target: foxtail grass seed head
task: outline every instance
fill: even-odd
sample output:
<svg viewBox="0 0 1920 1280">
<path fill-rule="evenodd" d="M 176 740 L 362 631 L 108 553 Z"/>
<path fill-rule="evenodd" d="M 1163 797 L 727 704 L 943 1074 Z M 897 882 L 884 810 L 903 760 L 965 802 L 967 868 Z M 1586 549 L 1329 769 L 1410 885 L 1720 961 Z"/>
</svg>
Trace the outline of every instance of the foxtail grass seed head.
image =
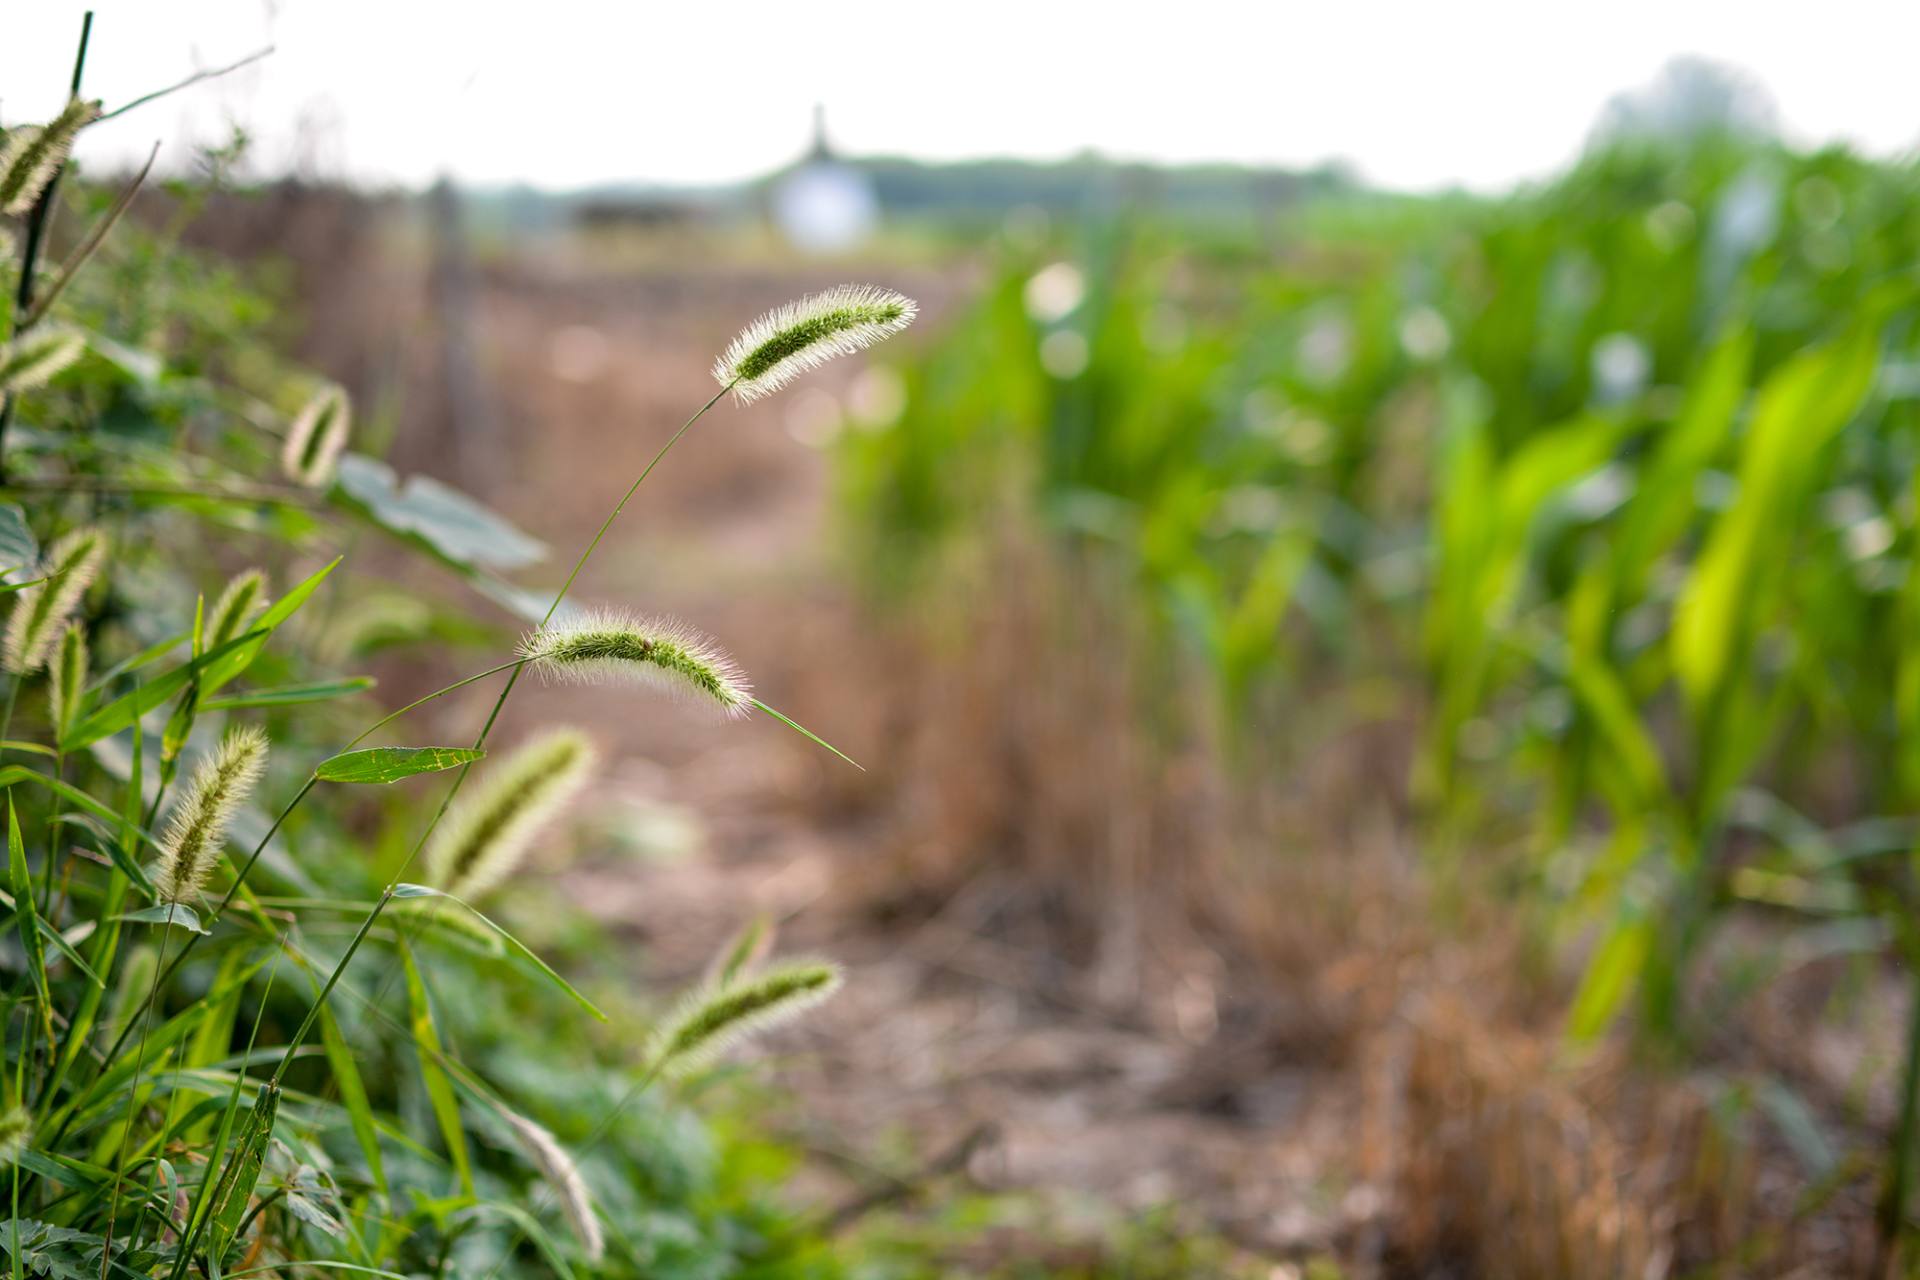
<svg viewBox="0 0 1920 1280">
<path fill-rule="evenodd" d="M 337 462 L 346 445 L 351 425 L 351 406 L 345 391 L 337 386 L 329 386 L 314 396 L 301 411 L 290 428 L 282 453 L 282 468 L 288 478 L 306 487 L 319 488 L 330 482 Z"/>
<path fill-rule="evenodd" d="M 37 329 L 0 346 L 0 396 L 32 389 L 43 385 L 79 359 L 86 349 L 85 337 L 77 331 L 55 327 Z"/>
<path fill-rule="evenodd" d="M 917 303 L 899 293 L 874 286 L 845 285 L 789 303 L 760 317 L 739 334 L 713 367 L 713 377 L 744 403 L 773 393 L 799 375 L 834 358 L 864 349 L 905 329 L 917 315 Z"/>
<path fill-rule="evenodd" d="M 619 681 L 652 685 L 679 695 L 719 706 L 728 716 L 744 716 L 750 707 L 750 687 L 741 669 L 706 635 L 673 619 L 643 617 L 616 610 L 582 614 L 577 620 L 532 632 L 524 638 L 518 652 L 548 679 L 573 683 L 592 684 Z"/>
<path fill-rule="evenodd" d="M 100 114 L 99 102 L 73 98 L 56 118 L 44 126 L 19 126 L 9 131 L 0 147 L 0 214 L 17 215 L 26 213 L 58 172 L 68 155 L 77 132 Z"/>
<path fill-rule="evenodd" d="M 163 838 L 154 880 L 161 899 L 170 903 L 191 903 L 205 886 L 222 851 L 228 825 L 262 775 L 268 754 L 268 741 L 264 733 L 252 726 L 231 731 L 214 754 L 201 764 L 173 810 Z"/>
<path fill-rule="evenodd" d="M 0 1167 L 12 1166 L 25 1151 L 31 1140 L 33 1129 L 33 1117 L 23 1106 L 15 1105 L 0 1114 Z"/>
<path fill-rule="evenodd" d="M 230 579 L 207 618 L 204 636 L 203 651 L 210 651 L 241 636 L 253 620 L 267 605 L 268 582 L 265 573 L 258 569 L 250 569 Z"/>
<path fill-rule="evenodd" d="M 78 718 L 81 701 L 89 675 L 90 655 L 85 628 L 79 621 L 70 621 L 62 631 L 49 668 L 48 694 L 50 717 L 57 739 L 63 738 Z"/>
<path fill-rule="evenodd" d="M 511 878 L 522 863 L 532 838 L 584 787 L 597 759 L 589 740 L 576 730 L 558 729 L 534 739 L 492 768 L 446 817 L 426 854 L 429 883 L 469 902 Z"/>
<path fill-rule="evenodd" d="M 743 1040 L 790 1021 L 829 998 L 842 983 L 839 967 L 823 962 L 790 962 L 720 989 L 706 988 L 694 992 L 654 1035 L 649 1064 L 656 1072 L 702 1065 Z"/>
<path fill-rule="evenodd" d="M 49 547 L 40 570 L 44 580 L 15 592 L 15 602 L 0 651 L 7 669 L 17 675 L 28 675 L 42 668 L 63 623 L 69 618 L 97 576 L 107 551 L 107 537 L 101 530 L 88 526 L 69 531 Z"/>
<path fill-rule="evenodd" d="M 584 1179 L 575 1160 L 549 1131 L 523 1116 L 507 1112 L 505 1117 L 530 1160 L 548 1183 L 589 1260 L 598 1263 L 604 1255 L 604 1237 Z"/>
</svg>

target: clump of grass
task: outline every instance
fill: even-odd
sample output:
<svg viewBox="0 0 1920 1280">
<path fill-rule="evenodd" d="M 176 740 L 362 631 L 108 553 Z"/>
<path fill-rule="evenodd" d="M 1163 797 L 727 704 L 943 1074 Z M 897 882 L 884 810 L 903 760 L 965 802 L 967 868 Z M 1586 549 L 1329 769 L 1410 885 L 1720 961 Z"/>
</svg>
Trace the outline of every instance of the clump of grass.
<svg viewBox="0 0 1920 1280">
<path fill-rule="evenodd" d="M 596 683 L 614 680 L 648 684 L 682 696 L 715 704 L 730 716 L 746 715 L 750 705 L 750 688 L 738 665 L 707 636 L 677 621 L 663 618 L 645 618 L 621 612 L 600 612 L 557 627 L 542 628 L 525 636 L 519 653 L 547 678 L 574 683 Z"/>
<path fill-rule="evenodd" d="M 713 377 L 744 403 L 769 395 L 802 374 L 834 358 L 864 349 L 907 328 L 918 313 L 915 301 L 891 290 L 870 286 L 845 285 L 791 302 L 758 318 L 736 337 L 713 367 Z"/>
<path fill-rule="evenodd" d="M 0 214 L 19 215 L 27 212 L 64 164 L 79 131 L 100 115 L 100 103 L 74 97 L 53 120 L 43 126 L 20 126 L 8 131 L 4 145 L 0 145 Z"/>
<path fill-rule="evenodd" d="M 265 733 L 251 726 L 229 732 L 217 751 L 197 769 L 188 788 L 177 803 L 162 841 L 154 878 L 156 890 L 164 902 L 190 905 L 204 888 L 221 853 L 229 824 L 264 772 L 269 744 Z"/>
<path fill-rule="evenodd" d="M 520 867 L 532 838 L 583 789 L 596 764 L 596 754 L 588 737 L 573 729 L 558 729 L 531 740 L 485 775 L 483 782 L 448 814 L 427 851 L 426 867 L 431 883 L 456 897 L 471 900 L 504 883 Z"/>
<path fill-rule="evenodd" d="M 339 458 L 346 445 L 351 425 L 351 403 L 342 388 L 330 385 L 312 397 L 296 417 L 287 435 L 281 458 L 282 469 L 288 478 L 307 487 L 320 488 L 330 482 Z"/>
<path fill-rule="evenodd" d="M 726 986 L 695 991 L 656 1032 L 650 1057 L 650 1069 L 657 1073 L 689 1068 L 709 1061 L 745 1039 L 786 1023 L 828 999 L 843 983 L 839 967 L 825 962 L 795 961 Z"/>
<path fill-rule="evenodd" d="M 19 676 L 38 671 L 45 663 L 55 637 L 95 579 L 107 553 L 107 536 L 98 528 L 87 526 L 70 531 L 51 545 L 44 559 L 44 580 L 19 590 L 0 652 L 7 670 Z"/>
</svg>

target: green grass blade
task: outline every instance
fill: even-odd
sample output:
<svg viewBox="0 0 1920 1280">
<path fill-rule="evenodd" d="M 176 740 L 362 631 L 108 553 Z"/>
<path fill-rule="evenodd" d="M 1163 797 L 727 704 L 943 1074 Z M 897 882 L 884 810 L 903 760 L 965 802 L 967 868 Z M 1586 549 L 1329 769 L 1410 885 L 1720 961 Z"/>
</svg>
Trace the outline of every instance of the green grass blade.
<svg viewBox="0 0 1920 1280">
<path fill-rule="evenodd" d="M 831 752 L 847 763 L 865 773 L 864 767 L 833 745 L 779 711 L 756 698 L 748 698 L 751 705 L 809 740 Z"/>
<path fill-rule="evenodd" d="M 475 1193 L 470 1158 L 456 1094 L 439 1060 L 443 1052 L 423 980 L 410 948 L 403 940 L 399 946 L 406 982 L 412 1034 L 415 1042 L 421 1078 L 456 1172 L 462 1193 L 470 1199 Z"/>
</svg>

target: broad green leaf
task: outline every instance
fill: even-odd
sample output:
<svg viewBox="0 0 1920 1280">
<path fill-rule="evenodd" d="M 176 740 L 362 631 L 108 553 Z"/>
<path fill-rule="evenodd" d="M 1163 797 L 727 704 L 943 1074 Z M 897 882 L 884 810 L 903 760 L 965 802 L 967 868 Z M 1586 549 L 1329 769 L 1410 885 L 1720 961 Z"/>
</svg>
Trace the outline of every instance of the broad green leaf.
<svg viewBox="0 0 1920 1280">
<path fill-rule="evenodd" d="M 470 763 L 483 757 L 485 752 L 477 749 L 442 747 L 360 749 L 340 754 L 322 762 L 315 770 L 315 776 L 322 781 L 362 784 L 387 784 L 419 774 L 442 771 Z"/>
<path fill-rule="evenodd" d="M 204 935 L 209 932 L 201 923 L 197 914 L 192 907 L 182 903 L 163 903 L 121 915 L 119 919 L 129 922 L 173 925 Z"/>
<path fill-rule="evenodd" d="M 0 572 L 0 576 L 11 576 L 13 572 L 33 566 L 38 560 L 40 553 L 38 545 L 26 523 L 23 509 L 17 503 L 0 503 Z"/>
<path fill-rule="evenodd" d="M 1569 1017 L 1567 1035 L 1577 1043 L 1590 1042 L 1606 1030 L 1635 988 L 1652 944 L 1652 924 L 1634 912 L 1625 911 L 1593 952 L 1575 997 Z"/>
<path fill-rule="evenodd" d="M 1756 600 L 1768 586 L 1767 559 L 1787 544 L 1801 497 L 1809 490 L 1814 460 L 1850 420 L 1871 387 L 1878 357 L 1878 327 L 1864 324 L 1845 341 L 1804 351 L 1774 372 L 1760 389 L 1742 453 L 1735 501 L 1716 521 L 1677 606 L 1672 633 L 1672 662 L 1683 688 L 1696 707 L 1705 705 L 1728 676 L 1737 653 L 1746 646 Z"/>
<path fill-rule="evenodd" d="M 229 1166 L 223 1174 L 220 1195 L 213 1212 L 207 1256 L 216 1267 L 232 1245 L 242 1220 L 246 1214 L 259 1179 L 272 1134 L 281 1089 L 270 1081 L 259 1088 L 248 1124 Z"/>
<path fill-rule="evenodd" d="M 1599 731 L 1601 739 L 1632 785 L 1635 801 L 1641 813 L 1662 807 L 1668 799 L 1664 763 L 1655 739 L 1644 726 L 1620 678 L 1611 667 L 1584 654 L 1574 654 L 1567 674 L 1572 691 Z"/>
<path fill-rule="evenodd" d="M 540 561 L 547 553 L 545 546 L 469 496 L 424 475 L 409 476 L 403 485 L 390 465 L 365 455 L 347 453 L 339 460 L 335 499 L 358 511 L 389 532 L 422 546 L 457 568 L 511 571 Z"/>
<path fill-rule="evenodd" d="M 474 1189 L 469 1154 L 456 1094 L 440 1062 L 442 1050 L 425 987 L 410 947 L 403 940 L 399 945 L 405 976 L 410 1012 L 410 1019 L 422 1081 L 465 1196 L 473 1197 Z"/>
<path fill-rule="evenodd" d="M 1695 510 L 1695 489 L 1700 475 L 1725 445 L 1746 392 L 1754 345 L 1752 332 L 1741 328 L 1715 346 L 1689 384 L 1679 415 L 1659 440 L 1658 447 L 1622 517 L 1612 569 L 1618 598 L 1636 600 L 1657 558 L 1683 534 Z"/>
</svg>

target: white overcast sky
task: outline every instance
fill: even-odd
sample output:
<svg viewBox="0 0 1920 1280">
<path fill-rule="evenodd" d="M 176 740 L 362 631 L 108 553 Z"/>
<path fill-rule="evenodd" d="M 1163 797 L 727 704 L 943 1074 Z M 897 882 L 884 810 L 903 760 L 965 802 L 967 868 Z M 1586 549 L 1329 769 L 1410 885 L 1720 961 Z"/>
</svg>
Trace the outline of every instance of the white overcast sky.
<svg viewBox="0 0 1920 1280">
<path fill-rule="evenodd" d="M 267 61 L 89 132 L 82 157 L 115 161 L 161 140 L 176 160 L 238 120 L 256 136 L 258 168 L 418 184 L 446 171 L 461 180 L 566 187 L 613 181 L 709 183 L 756 175 L 792 159 L 807 145 L 813 103 L 825 104 L 831 137 L 843 151 L 945 159 L 999 154 L 1054 159 L 1090 146 L 1117 157 L 1303 164 L 1344 157 L 1372 181 L 1417 190 L 1458 183 L 1485 189 L 1552 172 L 1574 155 L 1597 111 L 1613 92 L 1647 82 L 1669 57 L 1689 53 L 1737 64 L 1772 90 L 1791 136 L 1806 141 L 1845 140 L 1880 154 L 1911 150 L 1920 136 L 1920 0 L 1530 0 L 1099 3 L 999 0 L 794 3 L 537 0 L 100 0 L 85 89 L 109 105 L 272 43 Z M 10 0 L 0 23 L 0 120 L 36 120 L 61 101 L 83 5 L 65 0 Z"/>
</svg>

